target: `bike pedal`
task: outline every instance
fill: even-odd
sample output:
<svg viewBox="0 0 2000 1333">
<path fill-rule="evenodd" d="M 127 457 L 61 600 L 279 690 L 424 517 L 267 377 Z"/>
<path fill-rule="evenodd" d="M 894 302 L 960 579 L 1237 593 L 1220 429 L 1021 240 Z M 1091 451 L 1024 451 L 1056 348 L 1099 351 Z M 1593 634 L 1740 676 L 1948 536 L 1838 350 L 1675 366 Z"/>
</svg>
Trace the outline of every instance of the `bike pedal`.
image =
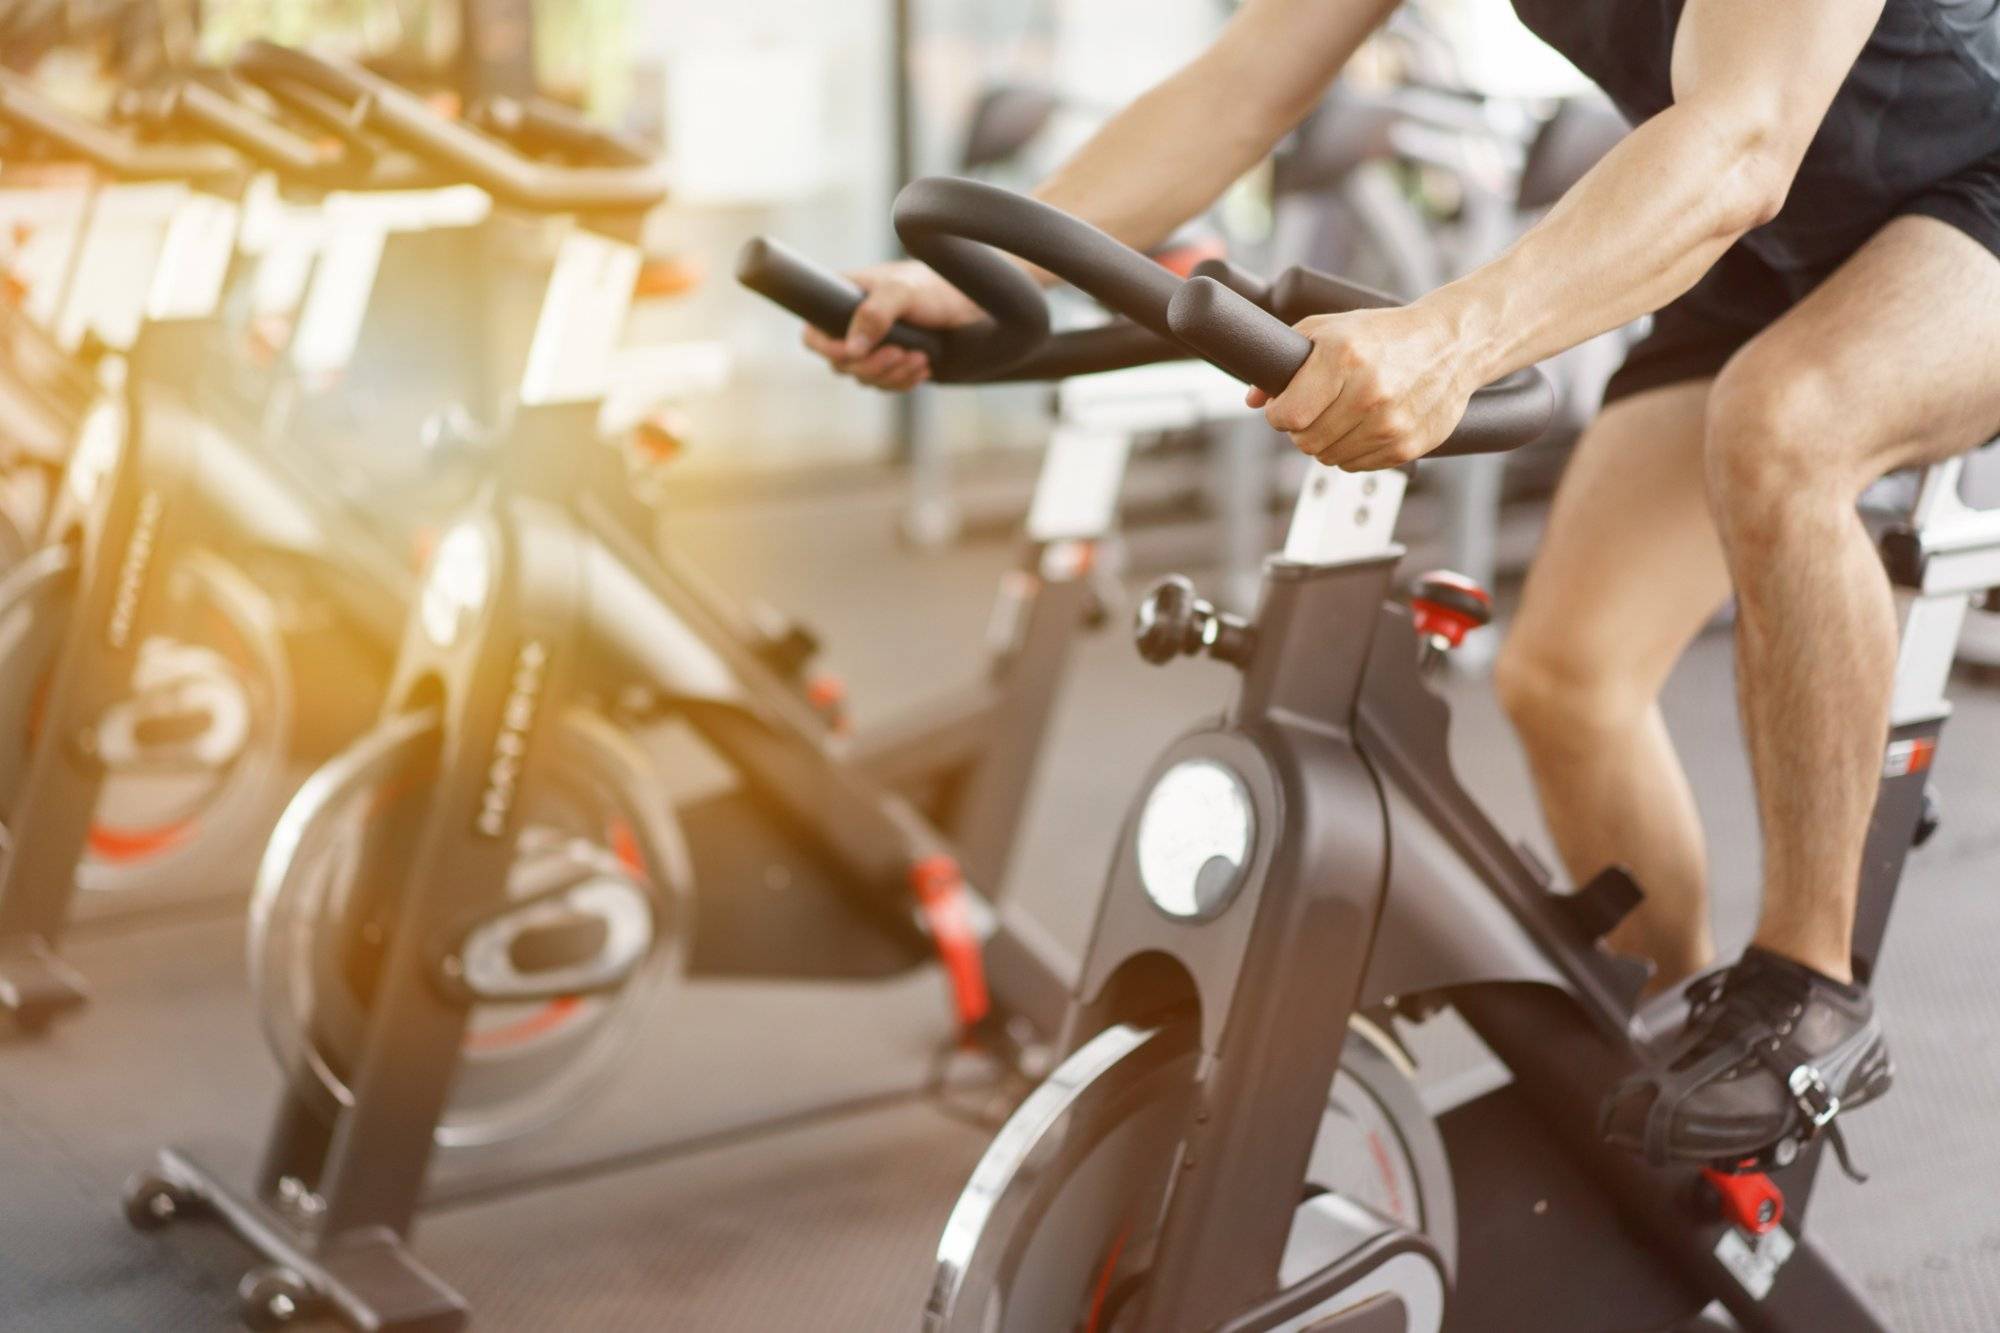
<svg viewBox="0 0 2000 1333">
<path fill-rule="evenodd" d="M 1628 917 L 1644 900 L 1644 891 L 1626 869 L 1620 866 L 1610 866 L 1573 893 L 1555 896 L 1562 911 L 1590 942 L 1600 941 Z"/>
</svg>

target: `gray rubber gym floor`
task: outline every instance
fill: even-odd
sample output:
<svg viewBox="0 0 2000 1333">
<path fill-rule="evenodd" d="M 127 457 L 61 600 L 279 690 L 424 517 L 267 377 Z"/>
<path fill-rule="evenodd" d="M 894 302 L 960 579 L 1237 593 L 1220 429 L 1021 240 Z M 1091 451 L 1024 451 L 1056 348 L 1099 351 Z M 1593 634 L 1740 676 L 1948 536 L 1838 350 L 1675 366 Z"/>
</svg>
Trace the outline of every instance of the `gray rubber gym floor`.
<svg viewBox="0 0 2000 1333">
<path fill-rule="evenodd" d="M 920 975 L 888 986 L 703 985 L 673 996 L 626 1072 L 570 1124 L 494 1156 L 444 1162 L 416 1248 L 472 1301 L 481 1330 L 895 1331 L 912 1327 L 938 1228 L 985 1138 L 972 1119 L 924 1093 L 945 1028 L 939 979 Z M 239 924 L 230 910 L 212 909 L 78 931 L 68 952 L 96 986 L 93 1008 L 40 1043 L 0 1042 L 0 1329 L 39 1333 L 227 1329 L 244 1254 L 219 1230 L 196 1223 L 141 1237 L 118 1217 L 118 1183 L 164 1142 L 188 1145 L 243 1172 L 255 1157 L 275 1091 L 275 1071 L 245 1000 Z M 2000 953 L 2000 687 L 1965 680 L 1939 766 L 1948 822 L 1911 864 L 1880 989 L 1900 1070 L 1894 1095 L 1846 1124 L 1873 1183 L 1858 1188 L 1830 1176 L 1814 1206 L 1815 1228 L 1902 1331 L 1980 1333 L 2000 1329 Z M 819 625 L 853 686 L 862 724 L 910 694 L 976 668 L 992 580 L 1008 553 L 990 545 L 917 560 L 891 540 L 893 498 L 877 486 L 818 498 L 706 504 L 677 521 L 674 538 L 730 585 L 757 590 Z M 1080 943 L 1135 764 L 1228 687 L 1224 670 L 1201 664 L 1151 671 L 1116 632 L 1089 643 L 1066 701 L 1011 893 L 1060 942 Z M 1671 683 L 1667 704 L 1708 817 L 1726 943 L 1741 940 L 1754 909 L 1753 817 L 1734 724 L 1727 635 L 1710 634 Z M 1523 770 L 1504 726 L 1476 686 L 1452 685 L 1462 704 L 1454 744 L 1469 779 L 1517 828 L 1532 828 Z M 1441 1038 L 1439 1068 L 1463 1066 Z"/>
</svg>

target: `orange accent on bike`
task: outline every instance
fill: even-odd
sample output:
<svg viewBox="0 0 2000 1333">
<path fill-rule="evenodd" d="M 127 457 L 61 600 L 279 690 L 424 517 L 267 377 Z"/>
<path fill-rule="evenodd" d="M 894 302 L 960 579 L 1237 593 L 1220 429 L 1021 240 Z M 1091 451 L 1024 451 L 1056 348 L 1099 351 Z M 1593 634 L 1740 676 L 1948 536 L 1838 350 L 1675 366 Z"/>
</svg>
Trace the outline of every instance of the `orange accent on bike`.
<svg viewBox="0 0 2000 1333">
<path fill-rule="evenodd" d="M 94 824 L 87 833 L 89 851 L 100 860 L 124 863 L 142 861 L 161 854 L 187 842 L 197 826 L 197 821 L 189 819 L 155 828 L 128 831 Z"/>
<path fill-rule="evenodd" d="M 610 845 L 614 855 L 625 869 L 636 876 L 644 876 L 644 865 L 636 833 L 630 824 L 623 820 L 614 820 L 608 830 Z"/>
<path fill-rule="evenodd" d="M 845 710 L 849 692 L 842 677 L 828 673 L 815 675 L 806 682 L 805 690 L 808 703 L 827 720 L 836 735 L 847 735 L 851 729 L 851 720 Z"/>
<path fill-rule="evenodd" d="M 420 571 L 428 565 L 440 540 L 440 532 L 436 527 L 420 526 L 411 534 L 411 548 L 413 567 Z"/>
<path fill-rule="evenodd" d="M 471 1054 L 490 1051 L 530 1040 L 555 1030 L 570 1019 L 582 1006 L 583 998 L 575 996 L 565 996 L 552 1001 L 534 1013 L 515 1022 L 467 1036 L 462 1048 Z"/>
<path fill-rule="evenodd" d="M 1402 1222 L 1410 1221 L 1410 1212 L 1388 1147 L 1379 1133 L 1371 1130 L 1367 1136 L 1368 1149 L 1388 1197 L 1387 1211 L 1391 1219 Z"/>
<path fill-rule="evenodd" d="M 702 266 L 690 257 L 672 256 L 645 261 L 639 270 L 634 287 L 634 297 L 640 299 L 657 299 L 683 296 L 699 287 L 705 276 Z"/>
<path fill-rule="evenodd" d="M 647 417 L 633 427 L 632 437 L 634 444 L 645 457 L 654 462 L 670 461 L 684 453 L 685 445 L 681 435 L 665 421 L 657 417 Z"/>
<path fill-rule="evenodd" d="M 919 859 L 910 869 L 910 884 L 950 983 L 955 1013 L 962 1027 L 970 1028 L 985 1018 L 991 1009 L 991 998 L 984 967 L 983 954 L 969 908 L 968 887 L 956 860 L 944 854 Z"/>
<path fill-rule="evenodd" d="M 282 316 L 268 315 L 252 319 L 246 331 L 245 338 L 246 353 L 258 367 L 269 367 L 275 363 L 290 338 L 291 328 L 289 321 Z"/>
<path fill-rule="evenodd" d="M 1128 1223 L 1113 1245 L 1094 1287 L 1090 1310 L 1085 1323 L 1085 1333 L 1099 1333 L 1116 1267 L 1131 1234 L 1132 1226 Z"/>
<path fill-rule="evenodd" d="M 1154 259 L 1157 264 L 1183 279 L 1191 276 L 1195 268 L 1209 260 L 1219 260 L 1227 258 L 1227 247 L 1219 238 L 1204 239 L 1170 247 L 1155 253 Z"/>
</svg>

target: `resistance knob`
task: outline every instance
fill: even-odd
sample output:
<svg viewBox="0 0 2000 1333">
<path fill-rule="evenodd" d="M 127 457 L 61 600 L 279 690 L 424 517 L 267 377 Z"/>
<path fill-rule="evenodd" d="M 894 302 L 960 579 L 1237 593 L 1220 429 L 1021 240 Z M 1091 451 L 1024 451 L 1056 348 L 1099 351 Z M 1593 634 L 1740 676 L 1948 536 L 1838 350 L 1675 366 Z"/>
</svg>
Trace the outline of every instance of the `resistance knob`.
<svg viewBox="0 0 2000 1333">
<path fill-rule="evenodd" d="M 1441 651 L 1457 648 L 1469 633 L 1490 623 L 1493 615 L 1490 595 L 1471 578 L 1449 570 L 1434 570 L 1419 576 L 1412 582 L 1409 600 L 1414 626 L 1430 648 Z"/>
</svg>

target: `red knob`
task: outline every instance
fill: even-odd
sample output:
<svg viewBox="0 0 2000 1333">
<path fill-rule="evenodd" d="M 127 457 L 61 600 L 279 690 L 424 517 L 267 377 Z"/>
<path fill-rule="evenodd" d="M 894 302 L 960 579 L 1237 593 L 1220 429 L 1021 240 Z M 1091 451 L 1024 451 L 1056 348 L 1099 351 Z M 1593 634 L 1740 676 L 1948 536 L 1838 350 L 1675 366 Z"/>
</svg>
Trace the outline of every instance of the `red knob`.
<svg viewBox="0 0 2000 1333">
<path fill-rule="evenodd" d="M 840 676 L 829 674 L 817 674 L 807 680 L 805 689 L 807 701 L 822 717 L 836 734 L 847 734 L 850 720 L 847 709 L 848 692 L 844 681 Z"/>
<path fill-rule="evenodd" d="M 1470 632 L 1492 622 L 1492 605 L 1490 595 L 1472 579 L 1449 570 L 1435 570 L 1419 576 L 1411 585 L 1410 602 L 1413 622 L 1420 635 L 1440 641 L 1455 649 Z"/>
<path fill-rule="evenodd" d="M 1766 1174 L 1759 1172 L 1724 1172 L 1710 1168 L 1703 1171 L 1703 1177 L 1715 1192 L 1726 1220 L 1753 1236 L 1762 1236 L 1773 1230 L 1781 1223 L 1784 1213 L 1784 1198 L 1782 1192 Z"/>
</svg>

